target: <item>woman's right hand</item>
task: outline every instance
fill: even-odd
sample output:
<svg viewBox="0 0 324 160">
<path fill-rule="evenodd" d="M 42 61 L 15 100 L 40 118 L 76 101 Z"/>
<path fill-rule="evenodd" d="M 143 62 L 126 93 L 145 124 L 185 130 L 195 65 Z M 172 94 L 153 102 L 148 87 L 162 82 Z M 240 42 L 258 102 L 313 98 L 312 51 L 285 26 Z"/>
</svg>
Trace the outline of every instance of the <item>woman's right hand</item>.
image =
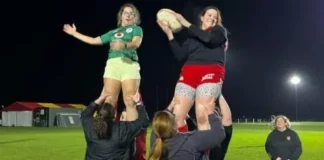
<svg viewBox="0 0 324 160">
<path fill-rule="evenodd" d="M 169 26 L 170 25 L 163 21 L 157 21 L 158 24 L 163 31 L 164 33 L 165 31 L 165 34 L 169 37 L 173 36 L 173 33 Z"/>
<path fill-rule="evenodd" d="M 137 104 L 135 105 L 139 105 L 143 103 L 142 100 L 141 94 L 140 93 L 138 89 L 136 93 L 136 94 L 132 96 L 132 100 Z"/>
<path fill-rule="evenodd" d="M 76 32 L 76 28 L 75 24 L 72 24 L 72 26 L 69 24 L 65 24 L 63 27 L 63 31 L 68 34 L 70 35 L 74 35 Z"/>
</svg>

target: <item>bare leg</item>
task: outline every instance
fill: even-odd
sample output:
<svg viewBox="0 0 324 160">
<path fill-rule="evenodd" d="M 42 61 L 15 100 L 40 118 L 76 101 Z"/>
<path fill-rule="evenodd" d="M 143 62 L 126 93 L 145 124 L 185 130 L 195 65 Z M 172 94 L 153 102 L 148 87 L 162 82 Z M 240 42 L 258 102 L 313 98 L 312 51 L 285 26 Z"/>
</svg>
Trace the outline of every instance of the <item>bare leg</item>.
<svg viewBox="0 0 324 160">
<path fill-rule="evenodd" d="M 138 117 L 138 115 L 137 110 L 136 110 L 134 101 L 132 100 L 132 96 L 135 95 L 138 89 L 140 84 L 140 80 L 138 79 L 131 79 L 127 80 L 124 80 L 122 83 L 123 98 L 125 106 L 126 106 L 126 113 L 127 121 L 133 121 L 137 119 Z"/>
<path fill-rule="evenodd" d="M 197 104 L 201 104 L 205 106 L 208 114 L 212 114 L 214 111 L 215 105 L 216 104 L 211 102 L 214 101 L 220 96 L 222 85 L 221 83 L 203 83 L 197 87 L 196 96 L 195 103 L 196 101 L 196 114 L 197 120 L 198 130 L 206 130 L 210 129 L 210 125 L 208 119 L 208 115 L 204 114 L 207 112 L 199 111 L 201 108 L 201 106 L 198 110 Z"/>
<path fill-rule="evenodd" d="M 178 83 L 176 86 L 174 100 L 176 104 L 174 107 L 173 113 L 176 115 L 176 119 L 178 128 L 180 128 L 184 126 L 186 126 L 186 121 L 187 115 L 191 108 L 194 102 L 194 99 L 195 89 L 183 83 Z"/>
<path fill-rule="evenodd" d="M 121 82 L 117 80 L 110 78 L 105 78 L 104 81 L 104 92 L 107 96 L 106 100 L 104 101 L 107 103 L 109 103 L 113 105 L 114 106 L 116 105 L 121 88 Z"/>
</svg>

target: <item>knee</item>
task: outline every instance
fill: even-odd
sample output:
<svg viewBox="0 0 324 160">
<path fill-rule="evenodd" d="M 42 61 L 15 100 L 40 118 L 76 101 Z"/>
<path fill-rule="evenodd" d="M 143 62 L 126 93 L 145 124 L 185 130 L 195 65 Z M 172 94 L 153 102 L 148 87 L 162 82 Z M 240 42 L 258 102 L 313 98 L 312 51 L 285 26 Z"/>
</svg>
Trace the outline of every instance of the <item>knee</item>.
<svg viewBox="0 0 324 160">
<path fill-rule="evenodd" d="M 126 107 L 134 107 L 135 105 L 135 103 L 132 97 L 134 95 L 129 94 L 125 94 L 124 96 L 123 94 L 124 105 L 125 103 Z"/>
<path fill-rule="evenodd" d="M 197 123 L 201 124 L 205 124 L 208 123 L 208 115 L 212 114 L 214 113 L 215 103 L 211 103 L 209 99 L 208 101 L 198 101 L 196 104 L 196 113 Z"/>
<path fill-rule="evenodd" d="M 204 124 L 208 123 L 208 114 L 207 116 L 206 112 L 202 112 L 196 111 L 196 115 L 197 123 L 200 124 Z"/>
<path fill-rule="evenodd" d="M 118 96 L 114 95 L 108 95 L 105 100 L 105 103 L 109 103 L 113 105 L 116 105 L 118 98 Z"/>
</svg>

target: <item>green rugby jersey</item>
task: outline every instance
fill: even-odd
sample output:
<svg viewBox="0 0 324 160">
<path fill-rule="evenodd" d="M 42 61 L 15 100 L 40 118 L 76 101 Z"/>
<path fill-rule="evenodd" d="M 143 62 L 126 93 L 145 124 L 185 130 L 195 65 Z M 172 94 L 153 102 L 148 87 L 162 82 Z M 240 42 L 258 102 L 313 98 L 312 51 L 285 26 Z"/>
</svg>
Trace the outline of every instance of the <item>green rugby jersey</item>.
<svg viewBox="0 0 324 160">
<path fill-rule="evenodd" d="M 143 32 L 141 27 L 139 26 L 132 25 L 130 26 L 126 26 L 115 29 L 108 32 L 100 36 L 102 43 L 105 44 L 109 43 L 113 41 L 120 41 L 124 43 L 127 43 L 132 41 L 133 37 L 138 36 L 143 38 Z M 119 51 L 113 50 L 111 47 L 109 50 L 109 54 L 108 59 L 113 58 L 122 57 L 126 57 L 134 61 L 138 61 L 137 49 L 124 49 Z"/>
</svg>

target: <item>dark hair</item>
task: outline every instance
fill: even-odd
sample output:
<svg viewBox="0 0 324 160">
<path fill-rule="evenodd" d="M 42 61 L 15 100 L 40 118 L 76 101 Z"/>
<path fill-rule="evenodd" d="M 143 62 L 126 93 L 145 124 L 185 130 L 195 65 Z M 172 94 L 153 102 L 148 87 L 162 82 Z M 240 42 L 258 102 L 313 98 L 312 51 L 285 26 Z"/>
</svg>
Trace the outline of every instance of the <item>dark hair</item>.
<svg viewBox="0 0 324 160">
<path fill-rule="evenodd" d="M 111 136 L 112 130 L 111 130 L 115 115 L 115 110 L 112 104 L 108 103 L 105 103 L 97 107 L 97 116 L 95 117 L 94 126 L 95 133 L 97 134 L 98 138 L 110 138 Z"/>
<path fill-rule="evenodd" d="M 199 23 L 201 26 L 201 22 L 200 17 L 205 15 L 207 11 L 207 10 L 212 9 L 216 10 L 217 12 L 217 25 L 219 25 L 223 26 L 222 21 L 221 11 L 216 7 L 214 6 L 208 6 L 206 7 L 200 12 L 199 17 Z"/>
</svg>

